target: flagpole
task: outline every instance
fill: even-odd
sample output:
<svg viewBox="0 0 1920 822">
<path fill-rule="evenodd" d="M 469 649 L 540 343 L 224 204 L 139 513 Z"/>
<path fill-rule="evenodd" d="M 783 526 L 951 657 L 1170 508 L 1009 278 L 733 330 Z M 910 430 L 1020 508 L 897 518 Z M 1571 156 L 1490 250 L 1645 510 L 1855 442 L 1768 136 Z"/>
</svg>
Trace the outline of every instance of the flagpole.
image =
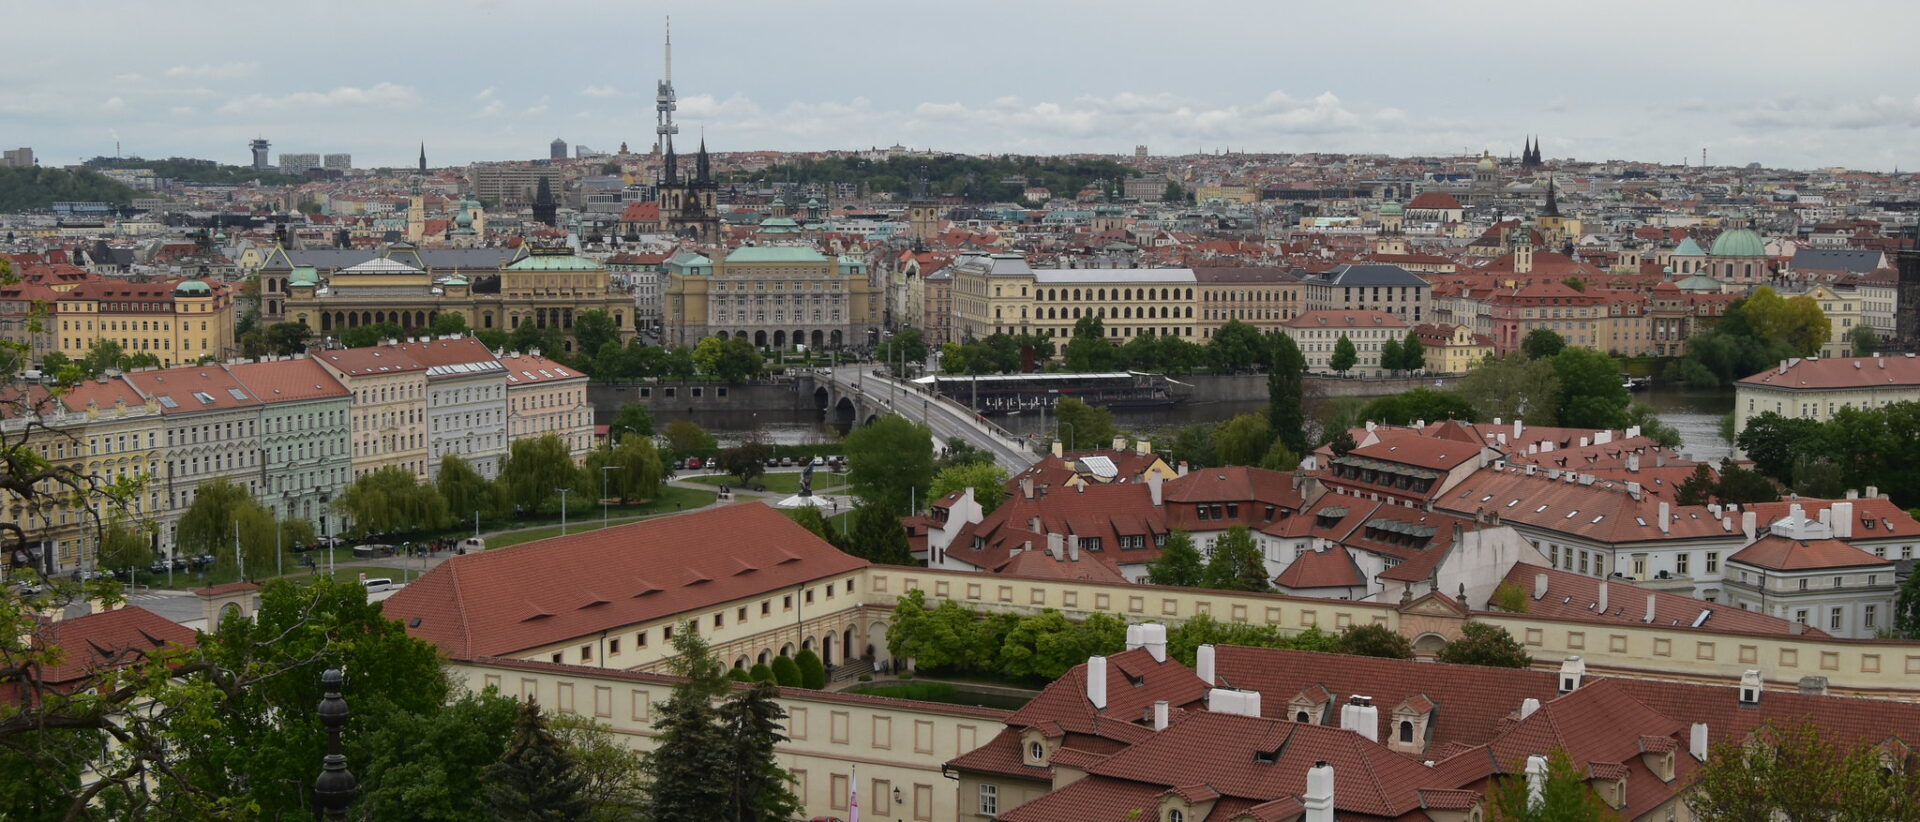
<svg viewBox="0 0 1920 822">
<path fill-rule="evenodd" d="M 858 785 L 857 764 L 851 765 L 852 773 L 850 779 L 850 811 L 849 822 L 859 822 Z"/>
</svg>

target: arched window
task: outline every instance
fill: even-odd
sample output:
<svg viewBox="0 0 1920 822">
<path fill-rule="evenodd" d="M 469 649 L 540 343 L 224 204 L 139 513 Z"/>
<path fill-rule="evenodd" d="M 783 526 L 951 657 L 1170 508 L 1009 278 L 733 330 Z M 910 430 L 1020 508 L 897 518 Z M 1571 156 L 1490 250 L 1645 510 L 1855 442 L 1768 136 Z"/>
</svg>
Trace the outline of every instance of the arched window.
<svg viewBox="0 0 1920 822">
<path fill-rule="evenodd" d="M 1034 761 L 1044 761 L 1045 757 L 1045 751 L 1043 743 L 1037 741 L 1029 743 L 1029 758 Z"/>
<path fill-rule="evenodd" d="M 1182 811 L 1178 809 L 1169 809 L 1167 816 L 1167 822 L 1184 822 L 1184 815 Z"/>
<path fill-rule="evenodd" d="M 1295 716 L 1295 721 L 1299 723 L 1309 723 L 1310 721 L 1309 714 L 1305 711 L 1298 711 Z"/>
<path fill-rule="evenodd" d="M 1123 299 L 1128 300 L 1133 300 L 1133 294 L 1131 289 L 1126 289 L 1123 293 Z"/>
<path fill-rule="evenodd" d="M 1402 743 L 1413 743 L 1413 725 L 1410 721 L 1404 720 L 1399 723 L 1399 741 Z"/>
</svg>

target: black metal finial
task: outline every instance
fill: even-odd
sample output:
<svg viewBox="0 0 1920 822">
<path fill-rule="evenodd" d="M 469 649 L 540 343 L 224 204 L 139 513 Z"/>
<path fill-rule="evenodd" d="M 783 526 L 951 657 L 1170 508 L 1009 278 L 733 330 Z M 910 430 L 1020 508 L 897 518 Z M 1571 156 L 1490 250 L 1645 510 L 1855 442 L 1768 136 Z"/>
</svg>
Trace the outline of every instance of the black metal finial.
<svg viewBox="0 0 1920 822">
<path fill-rule="evenodd" d="M 314 803 L 324 819 L 345 821 L 347 809 L 356 795 L 357 781 L 347 768 L 341 741 L 341 734 L 349 719 L 349 707 L 341 694 L 344 678 L 340 669 L 332 668 L 323 672 L 321 679 L 324 691 L 318 710 L 318 715 L 328 734 L 328 752 L 324 758 L 322 771 L 314 785 Z"/>
</svg>

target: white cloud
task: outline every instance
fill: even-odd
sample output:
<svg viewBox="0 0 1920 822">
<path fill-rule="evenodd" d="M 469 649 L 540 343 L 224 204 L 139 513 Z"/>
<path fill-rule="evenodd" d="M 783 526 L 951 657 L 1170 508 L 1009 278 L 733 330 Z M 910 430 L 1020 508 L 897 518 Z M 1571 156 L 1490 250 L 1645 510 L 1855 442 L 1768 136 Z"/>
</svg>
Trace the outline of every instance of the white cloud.
<svg viewBox="0 0 1920 822">
<path fill-rule="evenodd" d="M 305 91 L 276 96 L 255 94 L 231 100 L 217 110 L 223 114 L 248 114 L 263 111 L 293 111 L 317 109 L 351 108 L 404 109 L 416 107 L 421 102 L 418 93 L 411 87 L 383 82 L 370 87 L 340 87 L 324 92 Z"/>
<path fill-rule="evenodd" d="M 608 86 L 593 85 L 587 87 L 579 92 L 583 96 L 597 98 L 605 98 L 616 97 L 620 95 L 620 91 L 614 87 Z"/>
<path fill-rule="evenodd" d="M 474 117 L 485 118 L 496 117 L 504 113 L 505 105 L 503 101 L 496 99 L 488 101 L 484 106 L 473 114 Z"/>
<path fill-rule="evenodd" d="M 109 98 L 101 104 L 102 110 L 111 112 L 124 110 L 126 106 L 125 102 L 122 97 L 115 96 Z"/>
<path fill-rule="evenodd" d="M 483 101 L 492 98 L 496 90 L 494 86 L 489 86 L 474 95 L 472 99 L 476 101 Z"/>
<path fill-rule="evenodd" d="M 171 78 L 219 79 L 235 79 L 249 76 L 256 72 L 260 66 L 256 63 L 245 63 L 234 62 L 222 64 L 176 65 L 165 70 L 164 75 Z"/>
<path fill-rule="evenodd" d="M 130 72 L 117 75 L 113 78 L 115 82 L 124 83 L 137 83 L 145 81 L 145 76 L 137 72 Z"/>
<path fill-rule="evenodd" d="M 542 115 L 548 111 L 550 99 L 546 96 L 542 96 L 538 103 L 522 111 L 520 116 L 527 117 L 532 117 Z"/>
<path fill-rule="evenodd" d="M 176 106 L 170 108 L 169 112 L 176 116 L 187 116 L 195 113 L 195 108 L 191 106 Z"/>
</svg>

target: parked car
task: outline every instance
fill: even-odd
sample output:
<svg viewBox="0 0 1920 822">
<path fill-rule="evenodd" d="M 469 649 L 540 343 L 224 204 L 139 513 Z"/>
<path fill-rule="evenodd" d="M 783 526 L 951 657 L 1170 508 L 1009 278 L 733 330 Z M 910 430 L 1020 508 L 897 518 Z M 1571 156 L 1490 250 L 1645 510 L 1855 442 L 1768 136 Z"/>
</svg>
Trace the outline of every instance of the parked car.
<svg viewBox="0 0 1920 822">
<path fill-rule="evenodd" d="M 676 459 L 673 464 L 673 468 L 676 470 L 684 470 L 687 466 L 685 459 Z"/>
<path fill-rule="evenodd" d="M 775 457 L 770 457 L 765 460 L 765 467 L 777 467 L 779 464 L 779 458 Z"/>
<path fill-rule="evenodd" d="M 791 467 L 795 465 L 794 457 L 784 457 L 780 459 L 780 465 L 784 467 Z"/>
<path fill-rule="evenodd" d="M 691 457 L 687 459 L 685 467 L 689 469 L 699 469 L 703 467 L 702 459 L 698 457 Z"/>
<path fill-rule="evenodd" d="M 826 459 L 822 456 L 815 456 L 812 461 L 812 465 L 817 466 L 815 467 L 825 466 L 827 463 Z"/>
<path fill-rule="evenodd" d="M 396 586 L 393 580 L 389 578 L 379 577 L 367 578 L 362 580 L 367 592 L 372 593 L 387 591 L 394 589 Z"/>
</svg>

